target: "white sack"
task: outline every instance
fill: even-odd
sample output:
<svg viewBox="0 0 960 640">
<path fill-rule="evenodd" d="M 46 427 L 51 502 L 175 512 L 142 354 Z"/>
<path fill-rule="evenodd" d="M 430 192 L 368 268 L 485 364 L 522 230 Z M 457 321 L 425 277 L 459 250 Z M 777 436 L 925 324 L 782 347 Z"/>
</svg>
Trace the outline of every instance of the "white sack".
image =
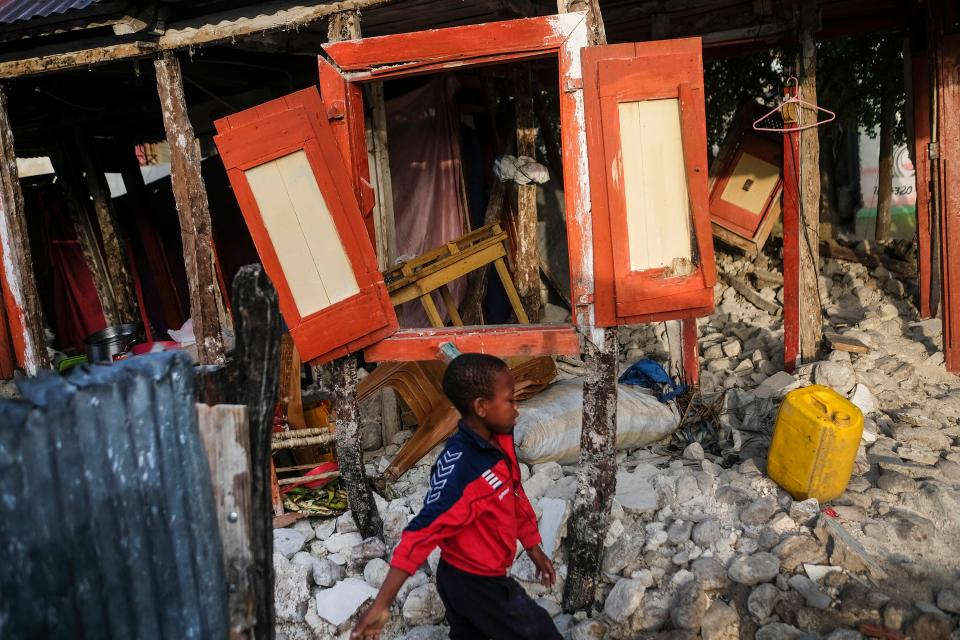
<svg viewBox="0 0 960 640">
<path fill-rule="evenodd" d="M 555 461 L 562 464 L 575 463 L 579 455 L 582 420 L 582 379 L 570 379 L 556 382 L 552 386 L 521 404 L 514 434 L 520 460 L 528 464 Z M 617 427 L 617 450 L 634 448 L 655 442 L 672 433 L 679 425 L 680 417 L 674 402 L 664 403 L 659 402 L 652 391 L 641 387 L 618 384 Z"/>
</svg>

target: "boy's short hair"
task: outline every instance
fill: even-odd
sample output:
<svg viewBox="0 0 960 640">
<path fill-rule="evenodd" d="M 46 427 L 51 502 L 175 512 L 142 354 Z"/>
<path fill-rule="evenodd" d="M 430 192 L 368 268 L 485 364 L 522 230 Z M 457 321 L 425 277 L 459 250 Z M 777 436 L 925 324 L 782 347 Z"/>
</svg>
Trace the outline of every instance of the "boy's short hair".
<svg viewBox="0 0 960 640">
<path fill-rule="evenodd" d="M 501 359 L 487 354 L 467 353 L 455 358 L 448 366 L 443 376 L 442 383 L 442 389 L 444 393 L 457 409 L 463 417 L 472 413 L 471 406 L 472 401 L 479 397 L 488 398 L 492 397 L 494 389 L 494 384 L 497 374 L 503 371 L 509 371 L 508 365 Z"/>
</svg>

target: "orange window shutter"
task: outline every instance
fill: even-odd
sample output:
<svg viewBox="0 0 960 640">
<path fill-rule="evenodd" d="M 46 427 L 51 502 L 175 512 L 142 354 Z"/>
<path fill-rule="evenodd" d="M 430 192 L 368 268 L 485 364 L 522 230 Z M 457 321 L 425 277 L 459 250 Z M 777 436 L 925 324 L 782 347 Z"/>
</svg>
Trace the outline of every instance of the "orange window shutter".
<svg viewBox="0 0 960 640">
<path fill-rule="evenodd" d="M 582 56 L 594 242 L 595 311 L 597 327 L 695 317 L 709 314 L 713 308 L 713 287 L 716 277 L 708 204 L 706 135 L 701 44 L 698 38 L 584 48 Z"/>
<path fill-rule="evenodd" d="M 398 324 L 360 210 L 350 174 L 344 162 L 317 89 L 309 88 L 218 120 L 215 141 L 264 268 L 277 289 L 281 311 L 303 361 L 322 363 L 361 349 L 396 332 Z"/>
</svg>

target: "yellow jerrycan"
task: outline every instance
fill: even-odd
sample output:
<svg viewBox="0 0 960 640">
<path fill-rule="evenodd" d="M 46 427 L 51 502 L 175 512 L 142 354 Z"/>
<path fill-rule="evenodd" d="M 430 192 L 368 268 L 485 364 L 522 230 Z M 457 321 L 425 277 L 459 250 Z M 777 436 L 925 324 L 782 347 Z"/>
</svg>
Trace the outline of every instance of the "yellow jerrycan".
<svg viewBox="0 0 960 640">
<path fill-rule="evenodd" d="M 814 385 L 790 391 L 784 399 L 778 413 L 767 462 L 767 474 L 796 500 L 815 498 L 822 502 L 830 501 L 843 493 L 851 476 L 863 430 L 863 415 L 858 407 L 832 389 L 821 385 Z"/>
</svg>

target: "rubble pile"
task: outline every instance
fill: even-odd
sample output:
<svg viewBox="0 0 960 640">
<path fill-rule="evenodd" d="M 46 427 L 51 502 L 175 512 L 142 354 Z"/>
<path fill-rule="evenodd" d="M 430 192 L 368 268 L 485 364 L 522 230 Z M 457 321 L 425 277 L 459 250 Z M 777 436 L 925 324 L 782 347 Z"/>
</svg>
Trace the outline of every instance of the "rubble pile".
<svg viewBox="0 0 960 640">
<path fill-rule="evenodd" d="M 768 264 L 718 254 L 718 270 L 726 277 L 716 288 L 717 312 L 699 322 L 703 372 L 698 401 L 716 423 L 707 430 L 685 423 L 678 438 L 618 455 L 617 491 L 602 560 L 603 585 L 591 610 L 562 614 L 560 603 L 567 568 L 563 541 L 576 487 L 576 468 L 551 462 L 523 468 L 524 486 L 538 515 L 544 547 L 558 568 L 558 583 L 549 590 L 536 583 L 534 566 L 520 553 L 511 573 L 552 616 L 564 635 L 574 640 L 637 638 L 724 640 L 728 639 L 863 638 L 960 639 L 960 381 L 942 368 L 940 320 L 918 321 L 905 284 L 880 267 L 872 272 L 860 264 L 824 259 L 820 281 L 826 330 L 865 346 L 867 353 L 828 349 L 821 361 L 801 366 L 793 376 L 782 372 L 783 320 L 745 300 L 728 282 L 731 276 L 749 284 L 763 300 L 781 306 L 783 292 Z M 436 450 L 392 486 L 392 500 L 377 496 L 388 544 L 360 537 L 349 513 L 335 520 L 303 520 L 275 532 L 277 636 L 285 639 L 346 638 L 357 613 L 385 579 L 390 552 L 407 522 L 421 508 Z M 865 414 L 865 427 L 854 473 L 845 494 L 825 506 L 812 499 L 797 502 L 765 475 L 765 459 L 777 407 L 787 391 L 811 383 L 824 384 L 849 397 Z M 402 589 L 383 637 L 424 640 L 447 637 L 442 606 L 432 580 L 438 552 Z M 645 356 L 665 361 L 669 352 L 662 324 L 620 330 L 623 366 Z M 403 430 L 387 446 L 368 453 L 368 473 L 376 475 L 411 432 Z"/>
</svg>

